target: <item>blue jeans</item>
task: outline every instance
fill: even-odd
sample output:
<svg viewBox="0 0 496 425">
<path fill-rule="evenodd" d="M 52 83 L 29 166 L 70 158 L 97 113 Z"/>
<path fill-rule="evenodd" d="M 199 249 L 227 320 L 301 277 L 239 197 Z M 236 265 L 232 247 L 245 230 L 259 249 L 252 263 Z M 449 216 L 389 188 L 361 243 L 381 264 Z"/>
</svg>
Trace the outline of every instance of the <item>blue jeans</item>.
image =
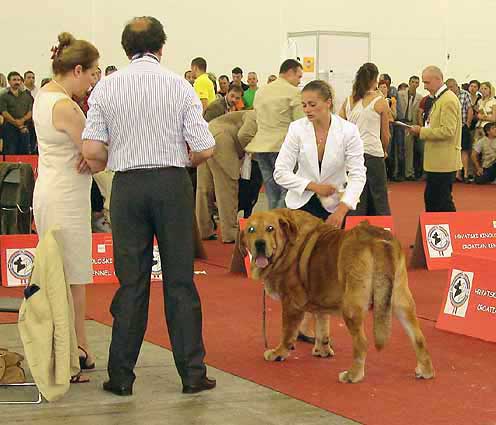
<svg viewBox="0 0 496 425">
<path fill-rule="evenodd" d="M 30 136 L 29 132 L 23 133 L 16 127 L 9 123 L 5 123 L 3 131 L 3 142 L 4 140 L 3 153 L 5 155 L 22 155 L 29 154 L 30 148 Z"/>
<path fill-rule="evenodd" d="M 269 209 L 281 208 L 285 208 L 285 198 L 287 190 L 283 188 L 274 181 L 273 173 L 274 173 L 275 164 L 278 154 L 277 152 L 268 152 L 266 153 L 255 153 L 254 158 L 258 164 L 262 175 L 266 196 L 267 196 Z"/>
</svg>

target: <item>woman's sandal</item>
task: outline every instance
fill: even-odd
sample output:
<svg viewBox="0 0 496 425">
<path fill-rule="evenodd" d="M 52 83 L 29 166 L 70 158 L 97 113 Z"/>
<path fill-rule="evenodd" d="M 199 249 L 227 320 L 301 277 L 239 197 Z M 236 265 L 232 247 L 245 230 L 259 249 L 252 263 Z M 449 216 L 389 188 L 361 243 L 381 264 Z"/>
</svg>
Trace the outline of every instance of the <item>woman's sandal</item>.
<svg viewBox="0 0 496 425">
<path fill-rule="evenodd" d="M 83 347 L 79 346 L 77 347 L 85 354 L 79 356 L 80 369 L 83 370 L 90 370 L 95 369 L 95 363 L 94 361 L 91 365 L 87 363 L 88 359 L 88 353 Z"/>
<path fill-rule="evenodd" d="M 87 377 L 82 375 L 81 372 L 76 375 L 72 376 L 70 379 L 70 383 L 73 384 L 79 384 L 86 383 L 90 382 L 90 379 Z"/>
</svg>

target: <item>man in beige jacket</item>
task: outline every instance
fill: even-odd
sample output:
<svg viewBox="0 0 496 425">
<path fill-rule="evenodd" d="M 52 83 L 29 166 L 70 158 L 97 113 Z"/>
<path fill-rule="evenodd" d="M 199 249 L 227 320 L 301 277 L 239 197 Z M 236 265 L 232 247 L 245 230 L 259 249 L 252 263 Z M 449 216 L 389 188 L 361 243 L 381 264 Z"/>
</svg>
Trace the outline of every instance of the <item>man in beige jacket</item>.
<svg viewBox="0 0 496 425">
<path fill-rule="evenodd" d="M 462 124 L 461 107 L 458 97 L 444 85 L 443 75 L 440 69 L 434 66 L 429 66 L 423 71 L 422 78 L 426 90 L 436 98 L 424 127 L 414 126 L 410 129 L 411 133 L 418 136 L 425 141 L 424 160 L 424 168 L 427 177 L 424 196 L 426 212 L 455 212 L 456 210 L 452 195 L 452 185 L 455 179 L 456 171 L 461 169 L 461 144 Z"/>
<path fill-rule="evenodd" d="M 287 133 L 290 123 L 304 116 L 301 101 L 301 95 L 298 86 L 301 80 L 303 73 L 302 65 L 297 61 L 292 59 L 287 59 L 281 64 L 279 78 L 274 82 L 263 87 L 258 90 L 254 101 L 254 109 L 256 113 L 258 131 L 253 139 L 246 148 L 247 152 L 252 153 L 260 168 L 263 178 L 265 190 L 270 209 L 286 207 L 284 202 L 286 191 L 274 181 L 273 175 L 276 158 Z"/>
<path fill-rule="evenodd" d="M 221 116 L 209 122 L 209 129 L 215 139 L 216 144 L 213 157 L 198 166 L 197 173 L 198 179 L 196 197 L 196 211 L 201 238 L 208 239 L 214 234 L 214 230 L 209 206 L 214 196 L 218 205 L 222 242 L 227 243 L 234 243 L 238 229 L 237 219 L 238 203 L 238 193 L 241 163 L 244 156 L 244 148 L 256 132 L 256 123 L 253 111 L 236 111 Z"/>
</svg>

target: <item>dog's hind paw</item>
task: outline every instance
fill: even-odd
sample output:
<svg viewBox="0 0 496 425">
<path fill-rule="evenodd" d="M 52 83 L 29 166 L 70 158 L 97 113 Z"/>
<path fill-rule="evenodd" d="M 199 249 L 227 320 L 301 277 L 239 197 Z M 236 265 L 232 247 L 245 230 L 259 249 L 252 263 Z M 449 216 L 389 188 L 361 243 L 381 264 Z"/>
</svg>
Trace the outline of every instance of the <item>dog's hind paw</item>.
<svg viewBox="0 0 496 425">
<path fill-rule="evenodd" d="M 352 375 L 349 371 L 344 371 L 339 374 L 339 381 L 342 383 L 355 383 L 360 381 L 363 379 L 363 375 L 354 377 Z"/>
</svg>

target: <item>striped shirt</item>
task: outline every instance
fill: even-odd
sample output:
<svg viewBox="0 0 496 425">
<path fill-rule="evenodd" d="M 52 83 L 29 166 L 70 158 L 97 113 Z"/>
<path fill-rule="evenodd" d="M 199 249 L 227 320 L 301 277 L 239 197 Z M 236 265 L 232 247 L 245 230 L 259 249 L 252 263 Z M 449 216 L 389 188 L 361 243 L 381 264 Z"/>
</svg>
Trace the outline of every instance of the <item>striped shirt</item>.
<svg viewBox="0 0 496 425">
<path fill-rule="evenodd" d="M 215 142 L 202 115 L 202 105 L 190 84 L 185 80 L 160 66 L 159 62 L 152 56 L 145 56 L 132 61 L 130 65 L 101 80 L 93 90 L 88 102 L 89 108 L 86 124 L 82 139 L 100 141 L 108 145 L 108 169 L 115 171 L 123 171 L 146 168 L 183 167 L 190 165 L 188 150 L 198 152 L 214 147 Z"/>
<path fill-rule="evenodd" d="M 466 124 L 467 124 L 467 119 L 468 111 L 471 107 L 471 100 L 470 93 L 462 89 L 460 89 L 458 96 L 461 105 L 462 119 L 462 126 Z"/>
</svg>

